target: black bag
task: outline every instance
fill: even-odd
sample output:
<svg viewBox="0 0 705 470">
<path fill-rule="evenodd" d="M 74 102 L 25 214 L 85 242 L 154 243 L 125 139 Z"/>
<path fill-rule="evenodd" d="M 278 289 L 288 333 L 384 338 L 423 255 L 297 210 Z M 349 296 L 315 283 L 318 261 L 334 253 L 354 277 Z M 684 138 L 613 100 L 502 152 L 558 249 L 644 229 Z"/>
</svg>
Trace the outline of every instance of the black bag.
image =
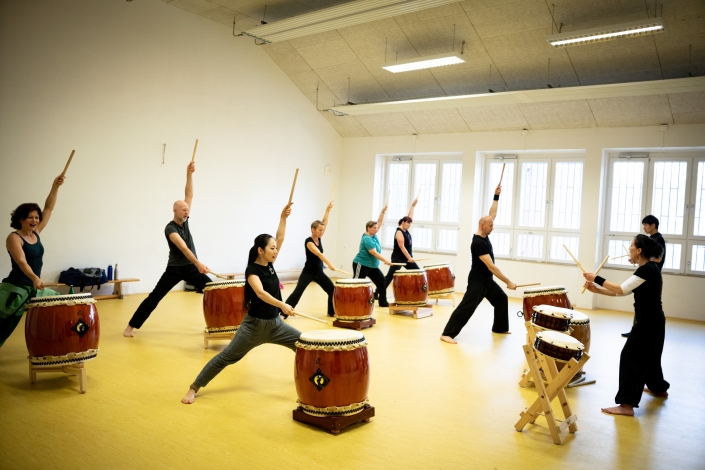
<svg viewBox="0 0 705 470">
<path fill-rule="evenodd" d="M 91 286 L 91 291 L 93 285 L 100 289 L 102 284 L 107 283 L 108 279 L 105 270 L 98 268 L 87 268 L 80 270 L 72 267 L 67 270 L 60 273 L 59 282 L 75 287 L 80 287 L 80 291 L 83 292 L 85 286 Z"/>
</svg>

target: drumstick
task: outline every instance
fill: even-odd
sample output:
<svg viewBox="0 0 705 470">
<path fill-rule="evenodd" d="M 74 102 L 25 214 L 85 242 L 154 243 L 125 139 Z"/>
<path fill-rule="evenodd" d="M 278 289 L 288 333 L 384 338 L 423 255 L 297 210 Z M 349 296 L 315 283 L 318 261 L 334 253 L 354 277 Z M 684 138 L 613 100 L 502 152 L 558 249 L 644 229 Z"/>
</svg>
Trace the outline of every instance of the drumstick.
<svg viewBox="0 0 705 470">
<path fill-rule="evenodd" d="M 416 199 L 418 199 L 420 195 L 420 193 L 423 187 L 423 184 L 421 184 L 417 193 Z"/>
<path fill-rule="evenodd" d="M 612 260 L 618 259 L 629 256 L 629 254 L 624 254 L 626 255 L 623 255 L 611 258 L 614 259 Z"/>
<path fill-rule="evenodd" d="M 584 274 L 586 271 L 579 261 L 575 258 L 568 248 L 564 245 L 563 244 L 564 248 Z"/>
<path fill-rule="evenodd" d="M 209 273 L 219 278 L 227 280 L 229 279 L 225 276 L 214 272 L 209 270 Z"/>
<path fill-rule="evenodd" d="M 299 316 L 312 320 L 326 324 L 328 323 L 324 320 L 323 320 L 307 315 L 298 312 L 294 312 L 294 313 L 295 316 Z"/>
<path fill-rule="evenodd" d="M 388 192 L 387 198 L 386 199 L 385 206 L 388 205 L 390 197 L 391 192 L 391 188 Z"/>
<path fill-rule="evenodd" d="M 196 152 L 198 144 L 198 139 L 196 139 L 193 153 L 191 163 L 193 163 L 195 159 Z"/>
<path fill-rule="evenodd" d="M 502 180 L 503 178 L 503 174 L 505 170 L 506 164 L 507 163 L 503 163 L 503 166 L 501 174 L 499 184 L 497 185 L 501 185 Z"/>
<path fill-rule="evenodd" d="M 516 288 L 532 286 L 542 285 L 540 284 L 542 283 L 538 282 L 536 283 L 532 283 L 526 284 L 516 285 Z"/>
<path fill-rule="evenodd" d="M 609 258 L 609 254 L 608 256 L 606 256 L 602 263 L 599 266 L 595 272 L 595 274 L 598 274 Z M 587 288 L 588 287 L 583 287 L 581 294 L 583 294 Z"/>
<path fill-rule="evenodd" d="M 68 160 L 63 171 L 60 176 L 60 177 L 64 177 L 68 169 L 74 155 L 75 151 L 73 149 Z"/>
<path fill-rule="evenodd" d="M 289 200 L 289 204 L 293 203 L 292 202 L 294 191 L 295 188 L 299 170 L 297 167 L 295 174 L 294 181 L 293 179 L 292 187 Z"/>
<path fill-rule="evenodd" d="M 391 266 L 406 266 L 407 263 L 390 263 Z"/>
<path fill-rule="evenodd" d="M 345 270 L 336 269 L 335 272 L 339 272 L 345 274 L 353 276 L 352 275 L 354 274 L 344 271 Z"/>
<path fill-rule="evenodd" d="M 334 196 L 336 188 L 336 183 L 334 182 L 331 198 L 331 201 L 334 201 Z"/>
<path fill-rule="evenodd" d="M 432 258 L 414 258 L 414 261 L 424 261 L 429 260 Z"/>
</svg>

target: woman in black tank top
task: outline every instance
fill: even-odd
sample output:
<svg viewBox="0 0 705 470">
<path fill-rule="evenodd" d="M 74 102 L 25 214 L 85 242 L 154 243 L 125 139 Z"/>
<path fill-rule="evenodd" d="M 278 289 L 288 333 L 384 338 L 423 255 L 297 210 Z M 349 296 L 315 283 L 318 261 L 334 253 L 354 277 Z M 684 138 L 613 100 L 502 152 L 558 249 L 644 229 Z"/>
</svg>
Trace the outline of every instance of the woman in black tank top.
<svg viewBox="0 0 705 470">
<path fill-rule="evenodd" d="M 11 214 L 11 225 L 16 231 L 10 233 L 6 239 L 6 247 L 11 259 L 11 270 L 9 274 L 0 285 L 0 346 L 8 338 L 19 322 L 23 313 L 22 307 L 25 301 L 31 297 L 41 296 L 44 285 L 40 277 L 43 264 L 44 247 L 41 242 L 39 235 L 48 223 L 56 204 L 59 188 L 65 180 L 64 175 L 55 178 L 43 210 L 35 203 L 24 203 L 17 207 Z M 50 295 L 59 294 L 49 289 L 43 295 Z"/>
<path fill-rule="evenodd" d="M 415 199 L 412 203 L 408 215 L 400 219 L 395 234 L 391 259 L 392 263 L 406 263 L 406 266 L 390 266 L 388 272 L 385 277 L 385 291 L 393 280 L 394 273 L 403 267 L 407 269 L 420 269 L 413 259 L 412 248 L 412 237 L 409 231 L 413 220 L 413 215 L 415 207 L 419 199 Z"/>
</svg>

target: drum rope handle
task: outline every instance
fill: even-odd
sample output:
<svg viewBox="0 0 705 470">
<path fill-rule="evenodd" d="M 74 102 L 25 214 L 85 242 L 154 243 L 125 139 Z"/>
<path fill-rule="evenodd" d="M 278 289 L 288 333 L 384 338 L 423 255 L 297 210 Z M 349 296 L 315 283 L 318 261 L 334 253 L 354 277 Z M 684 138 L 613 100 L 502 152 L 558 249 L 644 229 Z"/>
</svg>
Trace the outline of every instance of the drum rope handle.
<svg viewBox="0 0 705 470">
<path fill-rule="evenodd" d="M 521 311 L 517 311 L 517 317 L 522 318 L 520 317 L 524 317 L 524 312 L 520 310 Z"/>
</svg>

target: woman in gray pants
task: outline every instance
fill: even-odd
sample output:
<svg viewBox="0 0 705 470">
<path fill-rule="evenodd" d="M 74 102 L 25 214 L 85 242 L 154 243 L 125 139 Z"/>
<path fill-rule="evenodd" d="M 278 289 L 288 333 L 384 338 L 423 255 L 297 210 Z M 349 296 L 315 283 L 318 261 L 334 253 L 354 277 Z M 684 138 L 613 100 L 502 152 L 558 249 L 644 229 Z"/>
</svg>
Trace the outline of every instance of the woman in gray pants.
<svg viewBox="0 0 705 470">
<path fill-rule="evenodd" d="M 212 358 L 203 369 L 182 399 L 182 403 L 189 404 L 194 402 L 196 394 L 201 387 L 205 387 L 211 380 L 227 366 L 236 363 L 255 347 L 267 343 L 282 345 L 296 352 L 295 344 L 302 333 L 284 322 L 279 314 L 294 315 L 293 308 L 282 301 L 278 278 L 273 266 L 284 239 L 287 218 L 291 211 L 291 202 L 282 211 L 279 227 L 276 233 L 276 238 L 266 234 L 261 234 L 255 238 L 253 247 L 250 249 L 246 271 L 245 302 L 249 304 L 249 310 L 230 344 L 221 352 Z"/>
</svg>

